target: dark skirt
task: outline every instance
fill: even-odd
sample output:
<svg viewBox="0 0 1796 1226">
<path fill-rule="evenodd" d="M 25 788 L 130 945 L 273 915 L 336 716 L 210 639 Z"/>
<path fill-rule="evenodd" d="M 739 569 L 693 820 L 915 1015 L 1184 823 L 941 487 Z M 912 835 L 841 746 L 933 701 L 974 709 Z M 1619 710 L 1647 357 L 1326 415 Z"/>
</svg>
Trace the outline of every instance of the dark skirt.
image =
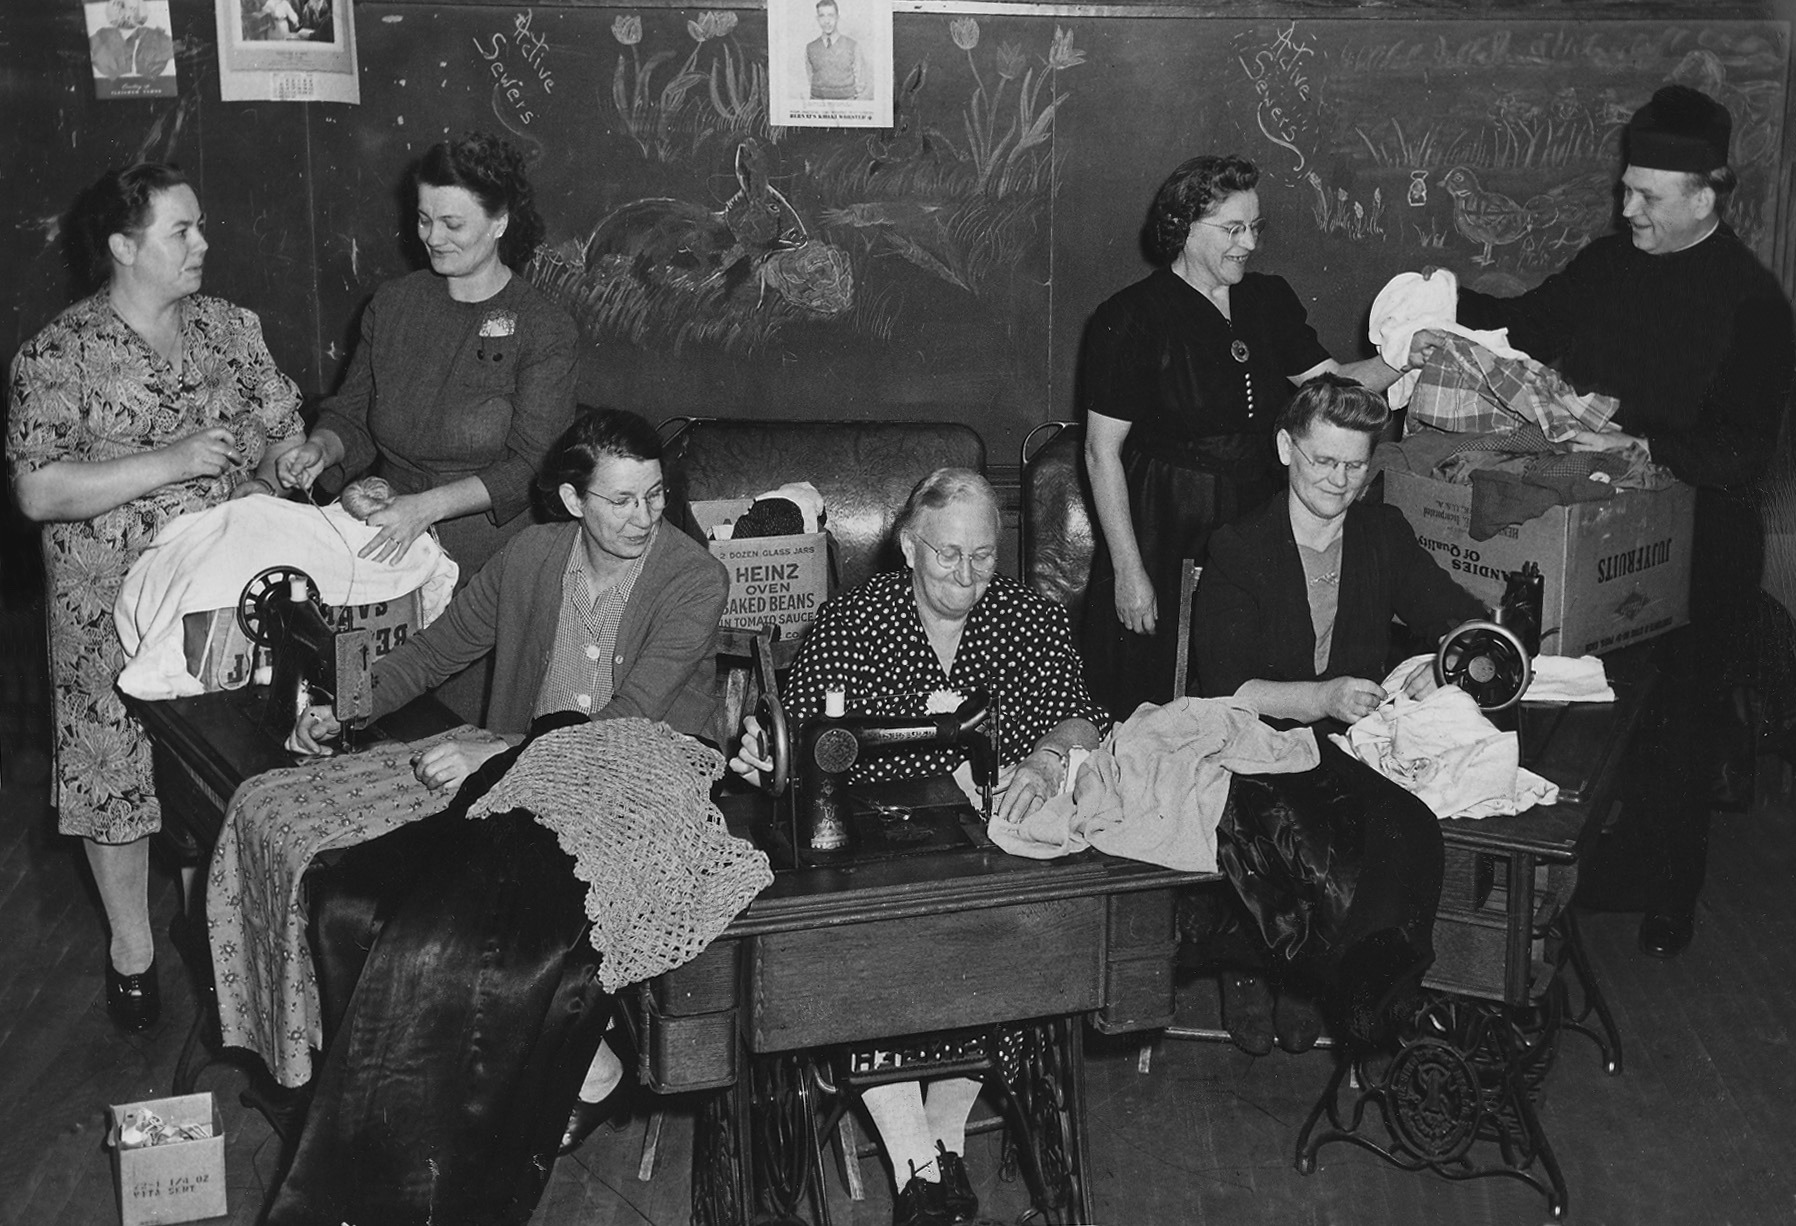
<svg viewBox="0 0 1796 1226">
<path fill-rule="evenodd" d="M 553 834 L 521 811 L 470 821 L 463 814 L 516 755 L 502 755 L 466 783 L 450 810 L 356 848 L 306 877 L 327 1048 L 303 1131 L 266 1219 L 270 1226 L 525 1223 L 543 1192 L 567 1116 L 611 1014 L 612 999 L 598 983 L 599 956 L 586 937 L 585 890 Z"/>
<path fill-rule="evenodd" d="M 1417 983 L 1433 959 L 1432 930 L 1444 879 L 1444 846 L 1436 817 L 1421 800 L 1318 735 L 1321 764 L 1306 773 L 1234 776 L 1218 833 L 1218 866 L 1233 887 L 1225 896 L 1211 891 L 1181 907 L 1181 930 L 1189 961 L 1272 973 L 1293 990 L 1320 998 L 1335 1024 L 1354 1039 L 1376 1036 L 1394 992 Z"/>
<path fill-rule="evenodd" d="M 1203 565 L 1211 532 L 1271 498 L 1282 487 L 1282 472 L 1269 466 L 1270 443 L 1261 435 L 1205 440 L 1204 454 L 1172 444 L 1126 446 L 1122 457 L 1137 545 L 1158 599 L 1156 632 L 1144 636 L 1127 630 L 1116 616 L 1114 564 L 1101 532 L 1093 562 L 1080 645 L 1087 681 L 1095 699 L 1121 721 L 1144 702 L 1160 704 L 1172 700 L 1182 562 L 1188 557 Z M 1187 680 L 1187 693 L 1196 693 L 1195 672 Z"/>
</svg>

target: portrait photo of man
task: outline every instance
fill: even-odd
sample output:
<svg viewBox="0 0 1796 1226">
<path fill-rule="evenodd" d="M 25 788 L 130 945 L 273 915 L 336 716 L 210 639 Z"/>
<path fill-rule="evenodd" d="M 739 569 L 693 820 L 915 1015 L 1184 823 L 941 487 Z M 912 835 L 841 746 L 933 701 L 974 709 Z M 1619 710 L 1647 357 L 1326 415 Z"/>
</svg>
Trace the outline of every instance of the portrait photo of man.
<svg viewBox="0 0 1796 1226">
<path fill-rule="evenodd" d="M 812 99 L 827 100 L 865 99 L 872 97 L 872 80 L 864 53 L 856 39 L 839 31 L 840 11 L 836 0 L 817 0 L 816 19 L 821 34 L 805 47 L 805 65 Z"/>
</svg>

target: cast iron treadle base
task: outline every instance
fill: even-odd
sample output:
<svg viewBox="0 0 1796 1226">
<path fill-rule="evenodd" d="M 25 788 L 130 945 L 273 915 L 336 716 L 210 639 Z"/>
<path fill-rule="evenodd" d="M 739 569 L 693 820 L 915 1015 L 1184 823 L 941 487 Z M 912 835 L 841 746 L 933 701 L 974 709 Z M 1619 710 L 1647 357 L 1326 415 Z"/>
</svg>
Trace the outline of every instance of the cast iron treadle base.
<svg viewBox="0 0 1796 1226">
<path fill-rule="evenodd" d="M 823 1052 L 792 1052 L 747 1057 L 744 1081 L 708 1096 L 699 1109 L 694 1140 L 692 1219 L 696 1226 L 832 1226 L 824 1180 L 823 1147 L 862 1090 L 873 1085 L 946 1076 L 981 1077 L 1001 1109 L 1006 1128 L 1001 1176 L 1024 1179 L 1033 1205 L 1020 1221 L 1065 1224 L 1091 1221 L 1089 1182 L 1083 1147 L 1084 1073 L 1080 1017 L 1064 1017 L 914 1037 Z M 821 1061 L 833 1055 L 833 1081 Z"/>
<path fill-rule="evenodd" d="M 1428 1170 L 1452 1180 L 1501 1175 L 1520 1180 L 1545 1196 L 1553 1218 L 1563 1218 L 1569 1200 L 1564 1178 L 1535 1111 L 1535 1099 L 1556 1054 L 1565 1005 L 1564 985 L 1555 978 L 1536 1004 L 1522 1008 L 1430 991 L 1400 1033 L 1397 1051 L 1343 1057 L 1298 1136 L 1296 1168 L 1306 1175 L 1314 1171 L 1317 1150 L 1331 1141 L 1347 1141 L 1372 1151 L 1403 1170 Z M 1384 1122 L 1383 1139 L 1368 1135 L 1367 1110 L 1375 1104 Z M 1341 1090 L 1350 1070 L 1362 1087 L 1342 1111 Z"/>
</svg>

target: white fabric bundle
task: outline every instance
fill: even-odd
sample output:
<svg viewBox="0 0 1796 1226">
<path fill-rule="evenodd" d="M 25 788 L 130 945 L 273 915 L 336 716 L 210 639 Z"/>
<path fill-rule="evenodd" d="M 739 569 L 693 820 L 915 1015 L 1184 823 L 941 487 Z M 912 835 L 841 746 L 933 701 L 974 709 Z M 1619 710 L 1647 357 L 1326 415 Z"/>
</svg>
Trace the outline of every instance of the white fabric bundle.
<svg viewBox="0 0 1796 1226">
<path fill-rule="evenodd" d="M 1441 687 L 1418 701 L 1402 694 L 1402 684 L 1418 666 L 1427 666 L 1432 656 L 1416 656 L 1397 667 L 1385 681 L 1385 690 L 1396 695 L 1333 739 L 1338 746 L 1421 798 L 1438 817 L 1478 818 L 1519 813 L 1538 804 L 1554 805 L 1558 795 L 1557 785 L 1520 766 L 1519 734 L 1496 729 L 1469 694 L 1455 686 Z"/>
<path fill-rule="evenodd" d="M 1526 354 L 1508 345 L 1507 329 L 1472 330 L 1457 323 L 1457 278 L 1450 270 L 1437 269 L 1427 276 L 1417 272 L 1402 272 L 1391 279 L 1376 296 L 1369 315 L 1369 337 L 1387 364 L 1405 373 L 1385 391 L 1387 400 L 1394 409 L 1407 405 L 1421 372 L 1407 369 L 1412 339 L 1418 330 L 1433 329 L 1457 334 L 1479 343 L 1502 357 L 1527 358 Z"/>
</svg>

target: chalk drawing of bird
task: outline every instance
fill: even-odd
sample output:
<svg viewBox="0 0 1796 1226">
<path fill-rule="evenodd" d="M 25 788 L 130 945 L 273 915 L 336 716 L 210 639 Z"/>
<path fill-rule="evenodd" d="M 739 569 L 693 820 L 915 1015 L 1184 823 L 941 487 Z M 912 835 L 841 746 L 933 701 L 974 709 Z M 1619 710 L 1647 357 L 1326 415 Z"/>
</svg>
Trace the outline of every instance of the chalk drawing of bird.
<svg viewBox="0 0 1796 1226">
<path fill-rule="evenodd" d="M 1555 241 L 1564 244 L 1579 244 L 1609 228 L 1615 209 L 1613 178 L 1607 172 L 1594 172 L 1571 179 L 1529 199 L 1524 205 L 1533 227 L 1540 231 L 1559 230 L 1559 236 Z"/>
<path fill-rule="evenodd" d="M 1528 210 L 1507 196 L 1483 189 L 1472 171 L 1464 166 L 1455 166 L 1438 183 L 1452 196 L 1454 224 L 1460 233 L 1484 247 L 1482 253 L 1474 258 L 1475 263 L 1486 266 L 1494 262 L 1493 247 L 1517 242 L 1528 233 L 1533 224 Z"/>
</svg>

